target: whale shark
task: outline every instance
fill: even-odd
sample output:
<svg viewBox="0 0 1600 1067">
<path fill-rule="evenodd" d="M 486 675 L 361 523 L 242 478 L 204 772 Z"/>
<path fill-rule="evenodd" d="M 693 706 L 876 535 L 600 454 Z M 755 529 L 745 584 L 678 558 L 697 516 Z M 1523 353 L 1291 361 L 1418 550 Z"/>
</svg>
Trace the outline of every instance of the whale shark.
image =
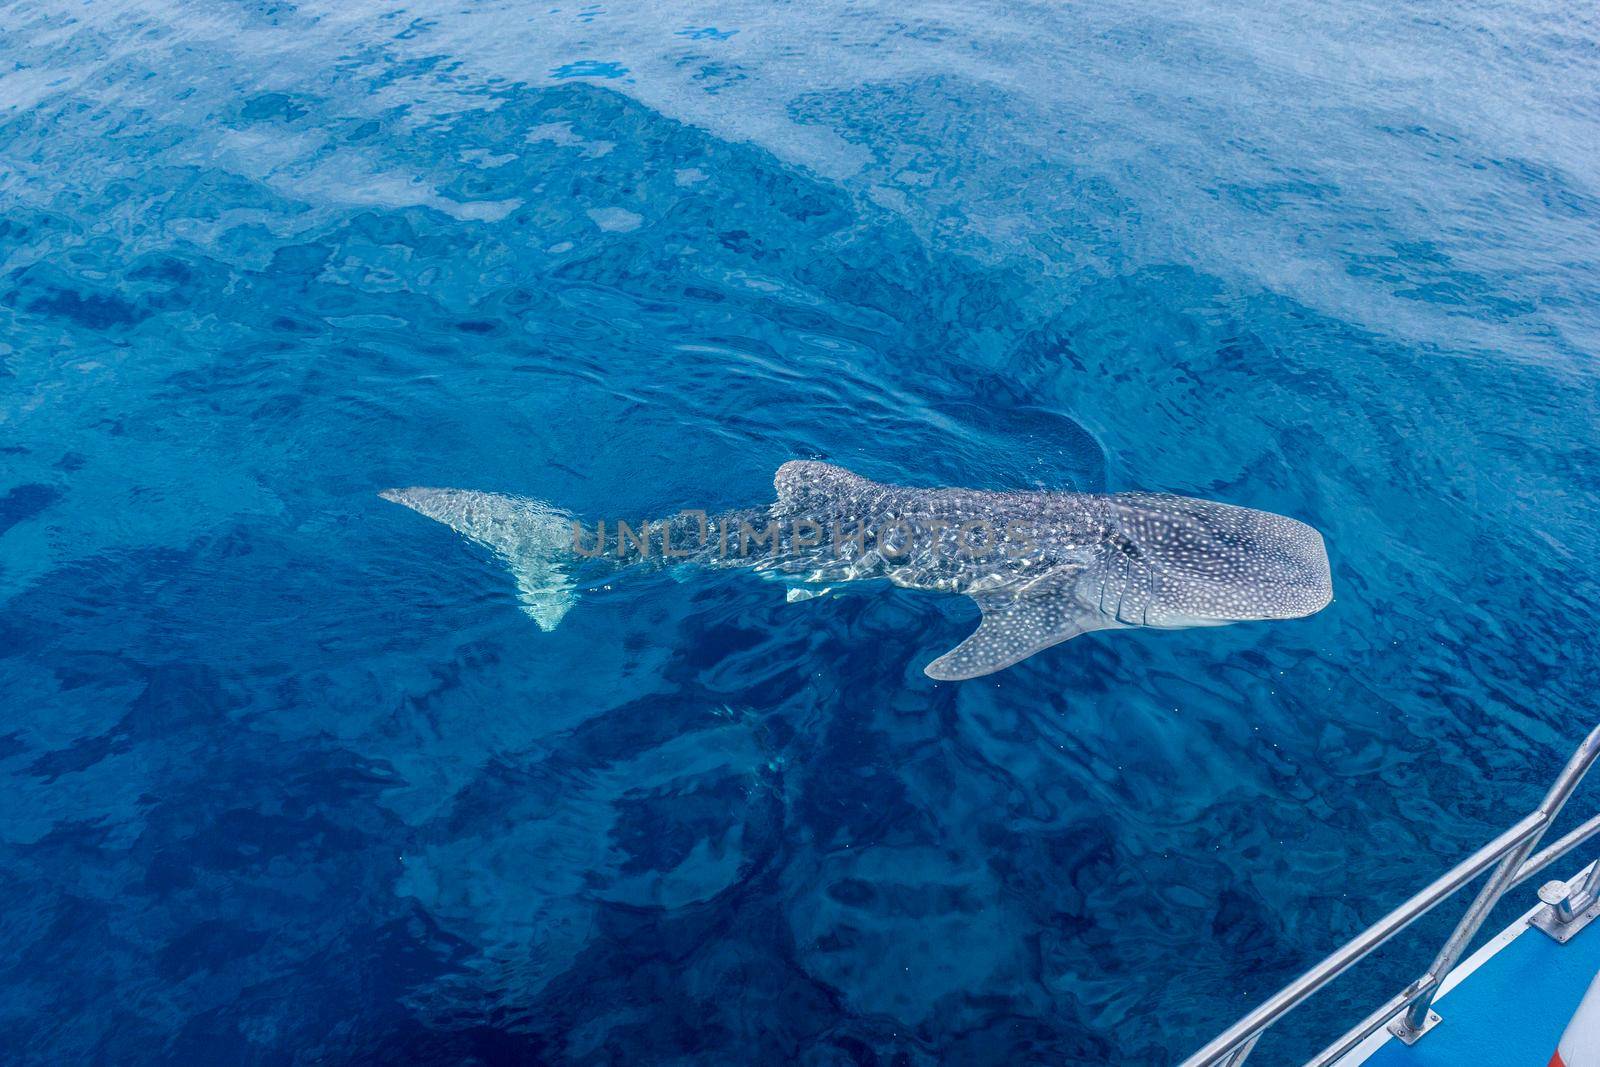
<svg viewBox="0 0 1600 1067">
<path fill-rule="evenodd" d="M 912 488 L 880 483 L 820 460 L 791 460 L 774 475 L 774 503 L 716 514 L 690 510 L 654 522 L 586 522 L 536 499 L 460 489 L 414 487 L 383 490 L 380 496 L 441 523 L 496 555 L 512 572 L 522 609 L 543 630 L 555 629 L 585 587 L 623 567 L 742 567 L 786 583 L 790 600 L 808 599 L 849 583 L 875 580 L 910 589 L 963 595 L 975 602 L 982 616 L 974 632 L 923 669 L 934 680 L 955 681 L 986 676 L 1087 632 L 1137 627 L 1172 629 L 1305 617 L 1322 610 L 1333 598 L 1325 541 L 1316 529 L 1290 517 L 1219 502 L 1166 494 Z"/>
</svg>

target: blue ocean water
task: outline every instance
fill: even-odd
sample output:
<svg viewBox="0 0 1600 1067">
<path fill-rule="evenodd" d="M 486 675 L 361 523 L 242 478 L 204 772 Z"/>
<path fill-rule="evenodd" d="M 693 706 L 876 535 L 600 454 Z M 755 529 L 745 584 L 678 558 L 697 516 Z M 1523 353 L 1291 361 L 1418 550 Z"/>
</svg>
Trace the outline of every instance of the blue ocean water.
<svg viewBox="0 0 1600 1067">
<path fill-rule="evenodd" d="M 462 3 L 5 0 L 0 15 L 0 1052 L 9 1063 L 1171 1063 L 1528 808 L 1594 715 L 1600 317 L 1600 22 L 1556 0 L 1109 3 Z M 542 634 L 519 612 L 513 583 L 485 553 L 375 496 L 386 485 L 450 485 L 536 496 L 590 516 L 762 503 L 779 462 L 817 456 L 899 484 L 1167 490 L 1287 513 L 1322 529 L 1334 564 L 1335 604 L 1301 622 L 1087 636 L 977 683 L 934 685 L 920 668 L 967 633 L 976 613 L 950 600 L 888 589 L 787 605 L 774 586 L 734 573 L 616 583 Z M 1402 945 L 1288 1022 L 1262 1058 L 1310 1051 L 1432 956 Z"/>
</svg>

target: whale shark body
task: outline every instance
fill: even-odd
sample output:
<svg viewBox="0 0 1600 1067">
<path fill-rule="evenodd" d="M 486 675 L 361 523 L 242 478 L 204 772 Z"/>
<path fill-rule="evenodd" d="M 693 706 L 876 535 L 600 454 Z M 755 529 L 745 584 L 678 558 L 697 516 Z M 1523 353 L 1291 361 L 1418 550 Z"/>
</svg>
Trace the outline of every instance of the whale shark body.
<svg viewBox="0 0 1600 1067">
<path fill-rule="evenodd" d="M 983 613 L 976 631 L 924 669 L 935 680 L 963 680 L 990 674 L 1086 632 L 1131 627 L 1180 628 L 1313 615 L 1332 600 L 1331 578 L 1323 537 L 1311 526 L 1276 514 L 1199 499 L 1148 493 L 996 492 L 957 488 L 923 489 L 880 484 L 825 462 L 798 460 L 782 464 L 775 477 L 776 502 L 716 516 L 691 511 L 654 523 L 585 524 L 537 500 L 457 489 L 413 488 L 386 490 L 380 495 L 448 526 L 495 553 L 512 570 L 524 611 L 544 630 L 556 627 L 590 575 L 638 565 L 744 567 L 785 581 L 791 599 L 803 599 L 851 582 L 882 579 L 900 587 L 966 595 Z"/>
</svg>

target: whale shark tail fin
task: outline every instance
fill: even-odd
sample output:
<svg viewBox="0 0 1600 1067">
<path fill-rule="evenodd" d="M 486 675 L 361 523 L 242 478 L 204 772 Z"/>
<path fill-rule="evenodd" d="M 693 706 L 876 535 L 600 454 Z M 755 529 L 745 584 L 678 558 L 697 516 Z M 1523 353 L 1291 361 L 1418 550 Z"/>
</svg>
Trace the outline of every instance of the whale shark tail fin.
<svg viewBox="0 0 1600 1067">
<path fill-rule="evenodd" d="M 516 582 L 522 609 L 543 631 L 553 631 L 576 600 L 572 572 L 572 521 L 569 515 L 537 500 L 467 490 L 416 487 L 385 490 L 378 495 L 437 521 L 493 552 L 510 570 Z"/>
</svg>

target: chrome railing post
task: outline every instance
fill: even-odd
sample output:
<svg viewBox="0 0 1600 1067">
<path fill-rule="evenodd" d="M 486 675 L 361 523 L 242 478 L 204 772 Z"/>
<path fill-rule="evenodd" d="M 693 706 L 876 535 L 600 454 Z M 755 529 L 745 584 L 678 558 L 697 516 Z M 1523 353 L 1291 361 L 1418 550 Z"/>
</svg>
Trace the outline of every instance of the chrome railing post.
<svg viewBox="0 0 1600 1067">
<path fill-rule="evenodd" d="M 1547 793 L 1536 814 L 1543 820 L 1539 830 L 1511 850 L 1498 865 L 1427 971 L 1436 983 L 1406 1008 L 1389 1026 L 1389 1031 L 1409 1045 L 1413 1043 L 1439 1019 L 1430 1009 L 1439 984 L 1453 967 L 1504 892 L 1513 884 L 1524 862 L 1600 753 L 1600 726 L 1596 726 L 1577 749 Z"/>
<path fill-rule="evenodd" d="M 1219 1062 L 1219 1067 L 1236 1067 L 1244 1062 L 1259 1041 L 1261 1036 L 1259 1031 L 1238 1045 Z"/>
<path fill-rule="evenodd" d="M 1436 982 L 1451 970 L 1494 906 L 1508 888 L 1514 876 L 1539 839 L 1537 834 L 1508 853 L 1495 868 L 1493 873 L 1426 972 L 1436 980 L 1435 984 L 1406 1008 L 1389 1026 L 1389 1031 L 1409 1045 L 1440 1020 L 1431 1008 L 1438 986 Z"/>
</svg>

